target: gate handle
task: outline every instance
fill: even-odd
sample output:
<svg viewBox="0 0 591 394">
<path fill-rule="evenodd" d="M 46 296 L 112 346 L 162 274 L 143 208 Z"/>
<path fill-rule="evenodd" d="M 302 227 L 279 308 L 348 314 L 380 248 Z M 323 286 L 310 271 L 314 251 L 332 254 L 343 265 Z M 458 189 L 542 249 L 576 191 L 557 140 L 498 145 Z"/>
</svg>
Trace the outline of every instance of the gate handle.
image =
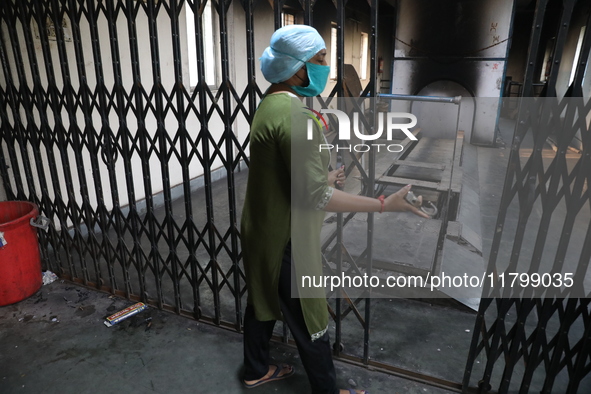
<svg viewBox="0 0 591 394">
<path fill-rule="evenodd" d="M 49 227 L 50 221 L 49 219 L 43 216 L 39 216 L 35 219 L 36 218 L 31 218 L 30 221 L 30 225 L 37 228 L 47 231 L 48 227 Z"/>
<path fill-rule="evenodd" d="M 437 207 L 430 201 L 426 201 L 428 202 L 426 203 L 430 205 L 430 207 L 421 206 L 420 208 L 423 212 L 432 217 L 436 215 L 437 215 L 438 211 Z"/>
</svg>

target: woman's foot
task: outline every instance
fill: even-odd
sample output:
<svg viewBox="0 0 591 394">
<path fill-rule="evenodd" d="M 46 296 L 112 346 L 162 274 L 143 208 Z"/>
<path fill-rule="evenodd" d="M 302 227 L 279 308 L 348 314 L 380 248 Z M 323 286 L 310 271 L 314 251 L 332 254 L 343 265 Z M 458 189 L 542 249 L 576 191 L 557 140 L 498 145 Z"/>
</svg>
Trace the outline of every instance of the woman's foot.
<svg viewBox="0 0 591 394">
<path fill-rule="evenodd" d="M 281 366 L 271 364 L 267 373 L 267 374 L 260 379 L 256 380 L 244 380 L 244 383 L 247 388 L 258 387 L 258 386 L 268 382 L 283 379 L 293 375 L 295 371 L 293 367 L 289 365 L 285 364 L 279 365 Z M 277 369 L 282 368 L 279 370 Z"/>
</svg>

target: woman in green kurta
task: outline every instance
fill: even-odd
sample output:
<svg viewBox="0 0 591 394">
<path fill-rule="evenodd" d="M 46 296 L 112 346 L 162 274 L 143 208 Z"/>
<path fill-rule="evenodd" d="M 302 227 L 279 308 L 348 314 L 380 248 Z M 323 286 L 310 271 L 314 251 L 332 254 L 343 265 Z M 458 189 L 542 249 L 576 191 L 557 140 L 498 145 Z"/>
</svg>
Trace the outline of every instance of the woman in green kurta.
<svg viewBox="0 0 591 394">
<path fill-rule="evenodd" d="M 305 142 L 301 138 L 306 136 L 307 110 L 295 96 L 280 92 L 267 94 L 258 109 L 251 127 L 249 178 L 241 225 L 242 246 L 248 290 L 248 304 L 256 305 L 255 313 L 258 320 L 280 320 L 282 316 L 277 293 L 281 260 L 286 246 L 290 238 L 294 260 L 300 261 L 317 275 L 322 275 L 320 256 L 320 231 L 324 217 L 322 202 L 328 202 L 334 189 L 328 185 L 327 170 L 330 157 L 326 149 L 321 155 L 312 151 L 312 157 L 299 157 L 292 168 L 292 138 L 299 143 L 322 143 L 322 131 L 315 127 L 314 140 Z M 329 323 L 324 292 L 320 291 L 317 298 L 302 298 L 304 316 L 311 338 L 320 337 Z M 298 182 L 301 198 L 293 200 L 297 215 L 291 213 L 292 207 L 292 183 Z"/>
<path fill-rule="evenodd" d="M 328 75 L 324 41 L 315 29 L 302 25 L 290 25 L 276 31 L 261 60 L 263 75 L 272 84 L 258 108 L 251 126 L 249 175 L 241 225 L 241 239 L 248 294 L 244 323 L 245 386 L 249 388 L 294 375 L 292 366 L 269 365 L 269 343 L 276 320 L 283 320 L 288 324 L 296 343 L 314 393 L 364 393 L 364 390 L 340 390 L 336 388 L 336 379 L 327 329 L 329 320 L 324 289 L 295 287 L 297 294 L 293 295 L 291 290 L 296 278 L 306 275 L 318 277 L 322 275 L 320 236 L 325 211 L 338 212 L 364 212 L 411 211 L 420 216 L 427 217 L 421 211 L 406 202 L 404 198 L 410 185 L 382 200 L 361 196 L 348 194 L 334 188 L 335 182 L 342 182 L 344 174 L 341 169 L 328 174 L 329 155 L 327 151 L 319 151 L 318 145 L 325 142 L 322 130 L 315 126 L 310 141 L 307 135 L 307 120 L 310 114 L 298 97 L 319 95 L 324 88 Z"/>
</svg>

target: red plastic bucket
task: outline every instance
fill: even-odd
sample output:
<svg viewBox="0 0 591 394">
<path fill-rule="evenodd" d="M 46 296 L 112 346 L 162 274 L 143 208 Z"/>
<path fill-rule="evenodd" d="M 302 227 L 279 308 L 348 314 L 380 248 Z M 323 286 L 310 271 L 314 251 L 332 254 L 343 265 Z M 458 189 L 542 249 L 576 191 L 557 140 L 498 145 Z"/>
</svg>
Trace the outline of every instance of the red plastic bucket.
<svg viewBox="0 0 591 394">
<path fill-rule="evenodd" d="M 36 228 L 30 224 L 31 219 L 37 219 L 38 211 L 36 204 L 24 201 L 9 201 L 0 203 L 0 306 L 16 303 L 34 294 L 42 286 L 42 277 L 40 257 Z"/>
</svg>

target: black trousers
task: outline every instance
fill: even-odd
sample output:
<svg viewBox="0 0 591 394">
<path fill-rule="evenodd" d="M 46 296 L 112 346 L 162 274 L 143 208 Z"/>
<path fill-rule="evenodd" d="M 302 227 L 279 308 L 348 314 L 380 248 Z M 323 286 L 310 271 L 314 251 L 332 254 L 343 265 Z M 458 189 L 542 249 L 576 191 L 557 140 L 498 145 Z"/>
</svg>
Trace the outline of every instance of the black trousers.
<svg viewBox="0 0 591 394">
<path fill-rule="evenodd" d="M 291 246 L 289 242 L 284 253 L 279 281 L 279 299 L 284 321 L 288 326 L 298 347 L 299 354 L 311 385 L 313 394 L 338 394 L 340 390 L 336 389 L 336 376 L 328 332 L 318 339 L 312 342 L 306 327 L 299 298 L 291 298 L 292 271 Z M 262 378 L 268 371 L 270 341 L 276 321 L 256 321 L 253 305 L 247 305 L 244 318 L 244 361 L 245 365 L 244 380 L 256 380 Z"/>
</svg>

